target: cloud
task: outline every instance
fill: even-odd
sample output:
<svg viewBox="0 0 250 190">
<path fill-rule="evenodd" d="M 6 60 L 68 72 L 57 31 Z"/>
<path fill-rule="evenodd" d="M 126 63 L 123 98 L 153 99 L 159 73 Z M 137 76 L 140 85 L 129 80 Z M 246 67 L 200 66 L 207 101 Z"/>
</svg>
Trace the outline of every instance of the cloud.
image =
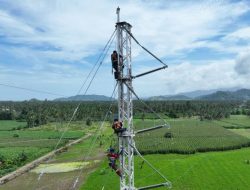
<svg viewBox="0 0 250 190">
<path fill-rule="evenodd" d="M 232 39 L 232 40 L 236 39 L 241 40 L 239 39 L 250 40 L 250 27 L 248 26 L 246 27 L 244 27 L 237 30 L 231 33 L 224 38 L 229 40 Z"/>
<path fill-rule="evenodd" d="M 160 94 L 170 94 L 183 91 L 197 90 L 201 88 L 210 89 L 240 85 L 241 86 L 248 84 L 245 75 L 239 72 L 240 63 L 233 61 L 239 53 L 248 53 L 250 41 L 249 36 L 250 32 L 247 21 L 240 20 L 241 16 L 249 14 L 250 6 L 249 1 L 231 1 L 227 0 L 215 1 L 211 0 L 205 1 L 167 1 L 163 0 L 155 1 L 144 0 L 136 1 L 118 1 L 121 9 L 121 18 L 133 24 L 132 32 L 141 43 L 155 54 L 170 64 L 169 69 L 156 73 L 149 77 L 139 79 L 135 83 L 141 95 Z M 14 81 L 29 85 L 34 88 L 40 84 L 46 89 L 46 83 L 53 92 L 57 88 L 61 93 L 71 91 L 75 92 L 83 77 L 88 71 L 115 28 L 116 17 L 115 12 L 118 2 L 114 1 L 84 0 L 85 1 L 75 0 L 69 1 L 65 0 L 55 1 L 47 0 L 39 1 L 35 3 L 31 0 L 17 0 L 15 1 L 5 1 L 4 6 L 0 6 L 0 53 L 1 79 L 7 82 Z M 135 73 L 156 68 L 158 63 L 153 64 L 150 56 L 145 54 L 139 47 L 133 44 L 133 57 Z M 211 49 L 216 53 L 226 52 L 232 56 L 224 58 L 219 61 L 214 60 L 214 57 L 207 57 L 194 63 L 188 54 L 203 47 Z M 108 64 L 103 67 L 102 74 L 97 79 L 108 84 L 113 84 L 113 77 L 110 73 L 110 65 Z M 91 92 L 109 95 L 109 90 L 102 84 L 97 82 Z M 171 63 L 175 62 L 182 63 L 177 65 Z M 239 20 L 244 23 L 239 24 Z M 69 87 L 70 83 L 74 84 Z"/>
<path fill-rule="evenodd" d="M 165 95 L 196 90 L 205 90 L 223 88 L 228 88 L 239 87 L 250 88 L 249 81 L 248 83 L 249 78 L 244 76 L 239 76 L 237 72 L 235 72 L 235 61 L 231 60 L 222 60 L 220 61 L 211 61 L 201 65 L 193 64 L 189 62 L 184 62 L 180 64 L 176 65 L 171 65 L 168 69 L 143 77 L 136 79 L 134 83 L 137 90 L 140 95 L 150 96 L 155 95 Z M 149 70 L 146 67 L 145 70 Z"/>
<path fill-rule="evenodd" d="M 240 75 L 246 75 L 250 76 L 250 53 L 246 54 L 245 54 L 241 56 L 236 60 L 235 71 Z"/>
<path fill-rule="evenodd" d="M 215 1 L 208 3 L 205 1 L 200 1 L 195 3 L 192 1 L 182 2 L 184 1 L 174 1 L 169 3 L 169 7 L 158 9 L 142 5 L 136 6 L 131 10 L 129 10 L 130 18 L 135 23 L 135 27 L 133 29 L 135 36 L 138 36 L 139 41 L 144 42 L 148 48 L 149 47 L 162 57 L 170 55 L 175 55 L 180 53 L 184 54 L 191 50 L 214 41 L 215 40 L 207 40 L 218 35 L 224 35 L 227 29 L 227 26 L 231 26 L 230 31 L 235 27 L 233 24 L 238 17 L 249 11 L 249 4 L 243 2 L 231 3 L 228 1 L 224 1 L 224 3 L 211 3 Z M 204 43 L 199 43 L 204 40 Z"/>
<path fill-rule="evenodd" d="M 21 1 L 9 2 L 9 10 L 4 12 L 9 18 L 3 17 L 1 24 L 2 33 L 13 43 L 34 44 L 41 44 L 46 43 L 51 45 L 52 47 L 61 48 L 61 51 L 45 51 L 47 55 L 52 57 L 56 56 L 65 59 L 78 60 L 84 57 L 95 54 L 97 48 L 102 46 L 114 29 L 115 17 L 115 9 L 117 4 L 111 1 L 105 1 L 101 2 L 96 0 L 76 1 L 44 1 L 37 3 L 32 3 L 28 0 Z M 194 3 L 193 1 L 168 1 L 167 7 L 165 1 L 160 1 L 155 3 L 150 1 L 128 1 L 126 2 L 121 2 L 121 17 L 134 25 L 133 32 L 138 39 L 153 50 L 161 57 L 170 55 L 174 55 L 184 51 L 189 51 L 199 45 L 201 39 L 209 38 L 219 34 L 239 16 L 245 13 L 249 10 L 249 5 L 244 2 L 231 3 L 227 1 L 207 1 L 202 1 Z M 13 13 L 12 9 L 18 9 L 19 13 L 18 17 Z"/>
</svg>

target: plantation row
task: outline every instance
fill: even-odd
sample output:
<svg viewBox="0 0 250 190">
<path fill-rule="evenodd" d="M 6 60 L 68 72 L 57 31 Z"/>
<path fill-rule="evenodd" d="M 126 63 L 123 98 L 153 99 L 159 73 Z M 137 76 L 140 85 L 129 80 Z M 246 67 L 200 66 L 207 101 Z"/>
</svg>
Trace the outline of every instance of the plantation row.
<svg viewBox="0 0 250 190">
<path fill-rule="evenodd" d="M 224 128 L 217 123 L 213 122 L 202 122 L 196 119 L 191 120 L 169 121 L 172 128 L 164 128 L 144 133 L 137 135 L 135 140 L 140 152 L 144 154 L 165 153 L 173 153 L 188 154 L 192 154 L 196 152 L 221 151 L 225 150 L 238 149 L 242 147 L 246 147 L 250 146 L 250 139 L 237 134 Z"/>
</svg>

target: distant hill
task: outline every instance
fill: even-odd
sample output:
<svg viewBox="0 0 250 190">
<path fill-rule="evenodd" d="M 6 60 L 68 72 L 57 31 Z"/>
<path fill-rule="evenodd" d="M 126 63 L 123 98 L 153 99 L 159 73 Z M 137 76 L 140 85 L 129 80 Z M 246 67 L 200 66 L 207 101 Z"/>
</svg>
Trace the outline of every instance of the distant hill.
<svg viewBox="0 0 250 190">
<path fill-rule="evenodd" d="M 195 99 L 208 100 L 250 100 L 250 89 L 241 89 L 234 92 L 226 91 L 218 91 L 209 95 L 201 96 Z"/>
<path fill-rule="evenodd" d="M 218 89 L 206 90 L 199 90 L 188 92 L 180 93 L 177 95 L 183 95 L 193 99 L 199 97 L 207 95 L 209 95 L 218 91 L 228 91 L 232 92 L 241 89 L 236 87 L 234 88 L 222 88 Z"/>
<path fill-rule="evenodd" d="M 209 91 L 196 91 L 190 92 L 174 95 L 153 96 L 144 100 L 162 101 L 160 100 L 250 100 L 250 89 L 238 89 L 240 90 L 232 91 L 220 91 L 212 92 L 215 90 L 210 90 L 211 94 L 207 94 Z M 111 101 L 110 97 L 109 97 L 102 95 L 76 95 L 78 96 L 73 96 L 66 98 L 60 98 L 53 100 L 56 101 Z M 196 96 L 199 94 L 205 94 L 205 95 Z"/>
<path fill-rule="evenodd" d="M 216 90 L 208 90 L 204 91 L 200 90 L 191 92 L 183 93 L 175 95 L 170 95 L 156 96 L 150 97 L 146 100 L 152 100 L 156 101 L 165 100 L 250 100 L 250 90 L 248 89 L 241 89 L 235 90 L 231 89 L 226 91 L 219 90 L 215 91 Z"/>
<path fill-rule="evenodd" d="M 112 99 L 109 97 L 102 95 L 75 95 L 77 96 L 73 96 L 66 98 L 59 98 L 53 100 L 55 101 L 111 101 L 115 99 Z"/>
</svg>

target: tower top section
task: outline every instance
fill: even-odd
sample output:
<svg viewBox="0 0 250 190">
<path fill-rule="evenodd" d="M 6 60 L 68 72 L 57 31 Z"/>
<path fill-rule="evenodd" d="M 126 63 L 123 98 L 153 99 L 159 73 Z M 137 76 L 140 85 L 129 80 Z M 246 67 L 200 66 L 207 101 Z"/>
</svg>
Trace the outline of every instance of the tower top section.
<svg viewBox="0 0 250 190">
<path fill-rule="evenodd" d="M 117 23 L 121 22 L 120 21 L 120 8 L 118 6 L 116 10 L 117 18 Z"/>
<path fill-rule="evenodd" d="M 116 26 L 118 25 L 123 26 L 127 25 L 130 29 L 132 26 L 131 24 L 124 21 L 122 23 L 120 20 L 120 9 L 118 6 L 116 10 L 117 17 L 117 21 Z"/>
</svg>

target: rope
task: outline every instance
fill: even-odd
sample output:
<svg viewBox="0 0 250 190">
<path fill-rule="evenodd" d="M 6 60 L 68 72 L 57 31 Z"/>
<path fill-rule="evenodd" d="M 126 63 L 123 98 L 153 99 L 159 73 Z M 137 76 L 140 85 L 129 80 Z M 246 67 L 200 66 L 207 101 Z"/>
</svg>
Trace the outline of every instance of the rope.
<svg viewBox="0 0 250 190">
<path fill-rule="evenodd" d="M 84 86 L 85 86 L 85 84 L 87 81 L 89 77 L 92 73 L 94 70 L 94 69 L 100 60 L 103 54 L 103 53 L 106 49 L 111 40 L 115 34 L 116 32 L 116 28 L 110 37 L 108 41 L 104 47 L 101 54 L 99 56 L 96 62 L 89 73 L 82 85 L 80 89 L 78 90 L 77 94 L 79 94 Z"/>
<path fill-rule="evenodd" d="M 99 64 L 87 87 L 83 95 L 87 95 L 86 94 L 92 83 L 97 73 L 105 58 L 112 43 L 114 39 L 114 31 L 111 36 L 112 40 L 111 41 L 109 40 L 105 46 L 106 51 L 103 56 L 102 59 Z M 62 139 L 69 127 L 77 112 L 82 102 L 79 102 L 72 115 L 60 138 L 58 141 L 58 142 L 55 147 L 54 150 L 56 150 Z M 44 171 L 41 171 L 41 172 L 38 178 L 38 182 L 40 180 L 44 173 Z M 52 159 L 52 155 L 46 162 L 47 163 Z M 80 89 L 79 92 L 80 94 Z M 107 45 L 108 44 L 110 45 Z"/>
<path fill-rule="evenodd" d="M 134 146 L 130 144 L 131 147 L 134 148 L 134 149 L 139 156 L 141 157 L 144 162 L 145 162 L 157 173 L 167 182 L 168 182 L 171 187 L 171 182 L 158 170 L 149 162 L 142 156 L 136 147 L 137 146 Z"/>
<path fill-rule="evenodd" d="M 28 88 L 17 86 L 6 84 L 0 83 L 1 87 L 2 86 L 13 88 L 24 90 L 33 92 L 43 94 L 47 94 L 52 95 L 58 97 L 65 97 L 65 95 L 58 94 L 56 93 L 45 91 L 34 89 Z"/>
<path fill-rule="evenodd" d="M 170 126 L 168 122 L 158 114 L 150 107 L 144 102 L 143 102 L 131 87 L 125 82 L 125 84 L 128 88 L 140 102 L 146 107 L 148 108 L 146 109 L 149 109 L 152 113 L 156 114 L 154 115 L 156 116 L 162 120 L 166 125 L 167 123 L 169 127 Z"/>
<path fill-rule="evenodd" d="M 137 39 L 134 37 L 132 33 L 125 28 L 124 28 L 126 31 L 138 45 L 148 53 L 161 63 L 165 66 L 167 66 L 164 62 L 151 52 L 139 43 Z"/>
<path fill-rule="evenodd" d="M 104 118 L 102 122 L 101 123 L 100 127 L 98 128 L 95 134 L 94 138 L 87 154 L 85 155 L 84 156 L 82 160 L 85 161 L 86 161 L 87 157 L 89 157 L 89 156 L 92 152 L 97 139 L 100 133 L 109 114 L 113 104 L 113 103 L 112 101 L 107 112 L 106 113 Z M 76 179 L 73 184 L 72 189 L 75 189 L 80 177 L 81 177 L 83 168 L 81 168 L 78 175 L 77 175 Z M 114 95 L 115 95 L 116 87 L 117 89 L 117 84 L 116 84 L 114 89 L 110 98 L 110 100 L 112 100 Z"/>
<path fill-rule="evenodd" d="M 13 88 L 29 91 L 37 93 L 47 94 L 52 95 L 58 97 L 67 97 L 64 95 L 51 92 L 45 91 L 34 89 L 28 88 L 17 86 L 6 84 L 0 83 L 1 87 L 2 86 Z M 115 29 L 108 41 L 104 47 L 101 54 L 99 56 L 96 62 L 89 73 L 88 74 L 80 88 L 76 94 L 77 95 L 79 95 L 89 78 L 102 56 L 104 51 L 105 51 L 108 45 L 115 34 L 116 33 L 116 29 Z"/>
</svg>

